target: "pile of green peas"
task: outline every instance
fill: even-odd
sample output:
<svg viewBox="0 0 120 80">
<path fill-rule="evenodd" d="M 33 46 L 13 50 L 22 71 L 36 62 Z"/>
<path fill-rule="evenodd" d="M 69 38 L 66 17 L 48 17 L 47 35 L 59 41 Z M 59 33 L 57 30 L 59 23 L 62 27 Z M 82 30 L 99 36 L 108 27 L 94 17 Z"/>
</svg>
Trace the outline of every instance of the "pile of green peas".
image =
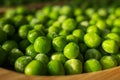
<svg viewBox="0 0 120 80">
<path fill-rule="evenodd" d="M 106 7 L 108 8 L 102 7 L 96 9 L 92 7 L 90 8 L 83 9 L 80 7 L 72 7 L 68 5 L 58 6 L 59 5 L 53 6 L 49 5 L 37 10 L 28 10 L 24 7 L 22 5 L 15 9 L 10 9 L 1 15 L 0 20 L 0 56 L 0 66 L 6 68 L 8 68 L 27 75 L 69 75 L 85 73 L 90 72 L 94 72 L 111 68 L 115 67 L 120 65 L 120 50 L 119 52 L 120 44 L 120 7 Z"/>
</svg>

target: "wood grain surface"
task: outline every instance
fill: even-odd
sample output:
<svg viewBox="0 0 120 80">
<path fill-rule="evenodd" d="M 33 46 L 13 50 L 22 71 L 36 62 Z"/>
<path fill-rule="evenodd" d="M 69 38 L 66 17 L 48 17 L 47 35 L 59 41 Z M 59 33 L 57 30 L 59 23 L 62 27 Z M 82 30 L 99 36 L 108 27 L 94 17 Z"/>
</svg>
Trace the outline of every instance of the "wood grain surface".
<svg viewBox="0 0 120 80">
<path fill-rule="evenodd" d="M 0 68 L 0 80 L 120 80 L 120 67 L 116 67 L 114 68 L 105 70 L 96 72 L 89 73 L 85 73 L 76 75 L 62 76 L 29 76 L 19 73 L 9 70 L 2 68 Z"/>
</svg>

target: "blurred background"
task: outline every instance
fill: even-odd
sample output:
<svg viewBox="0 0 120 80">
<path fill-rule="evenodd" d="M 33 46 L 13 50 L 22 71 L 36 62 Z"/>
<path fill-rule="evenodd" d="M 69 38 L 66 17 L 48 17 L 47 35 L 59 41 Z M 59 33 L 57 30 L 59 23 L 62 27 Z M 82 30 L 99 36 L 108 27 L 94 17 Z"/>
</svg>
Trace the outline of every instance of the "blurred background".
<svg viewBox="0 0 120 80">
<path fill-rule="evenodd" d="M 23 5 L 29 4 L 42 3 L 40 4 L 44 3 L 49 2 L 47 3 L 56 2 L 62 2 L 67 1 L 67 4 L 76 5 L 76 6 L 80 5 L 89 6 L 97 6 L 95 5 L 100 6 L 107 6 L 112 4 L 113 7 L 113 3 L 115 7 L 116 6 L 120 6 L 119 4 L 120 2 L 120 0 L 0 0 L 0 6 L 10 6 Z"/>
</svg>

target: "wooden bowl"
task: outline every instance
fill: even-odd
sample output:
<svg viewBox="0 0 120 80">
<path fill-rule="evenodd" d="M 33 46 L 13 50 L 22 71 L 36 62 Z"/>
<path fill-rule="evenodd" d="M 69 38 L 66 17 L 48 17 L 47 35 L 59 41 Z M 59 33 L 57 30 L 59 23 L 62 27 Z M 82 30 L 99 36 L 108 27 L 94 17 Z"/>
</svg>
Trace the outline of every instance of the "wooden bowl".
<svg viewBox="0 0 120 80">
<path fill-rule="evenodd" d="M 96 72 L 86 73 L 74 75 L 62 76 L 29 76 L 19 73 L 9 70 L 2 68 L 0 68 L 0 80 L 120 80 L 120 67 L 117 67 L 109 69 Z"/>
<path fill-rule="evenodd" d="M 86 73 L 74 75 L 60 76 L 31 76 L 25 75 L 21 73 L 18 73 L 14 71 L 3 68 L 0 68 L 0 80 L 120 80 L 120 67 L 117 67 L 109 69 L 96 72 Z M 41 5 L 37 4 L 27 5 L 27 8 L 31 8 L 29 9 L 33 8 L 33 5 L 35 8 L 39 8 L 43 6 L 49 4 L 47 3 L 43 4 L 39 4 Z M 4 8 L 0 8 L 0 13 L 3 13 L 6 9 L 10 9 L 6 7 L 2 7 Z M 51 3 L 54 4 L 63 4 L 63 2 L 59 3 Z"/>
</svg>

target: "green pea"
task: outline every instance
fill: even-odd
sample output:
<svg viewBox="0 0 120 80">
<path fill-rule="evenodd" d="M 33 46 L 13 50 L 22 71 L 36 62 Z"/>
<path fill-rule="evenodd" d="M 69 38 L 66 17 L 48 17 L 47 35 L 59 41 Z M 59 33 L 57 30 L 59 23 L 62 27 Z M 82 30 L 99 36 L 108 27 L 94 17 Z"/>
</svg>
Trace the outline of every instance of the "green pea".
<svg viewBox="0 0 120 80">
<path fill-rule="evenodd" d="M 72 59 L 77 58 L 80 53 L 79 48 L 79 46 L 74 42 L 70 42 L 65 46 L 63 51 L 65 56 L 69 59 Z"/>
<path fill-rule="evenodd" d="M 26 48 L 26 52 L 25 55 L 30 56 L 33 58 L 38 54 L 35 50 L 34 47 L 34 46 L 35 45 L 31 44 Z"/>
<path fill-rule="evenodd" d="M 85 34 L 83 30 L 79 29 L 74 29 L 76 30 L 73 30 L 72 34 L 76 37 L 82 42 L 84 37 L 84 33 Z"/>
<path fill-rule="evenodd" d="M 63 51 L 64 48 L 67 43 L 67 41 L 64 36 L 60 36 L 53 38 L 52 42 L 53 48 L 57 51 Z"/>
<path fill-rule="evenodd" d="M 84 70 L 87 72 L 94 72 L 102 70 L 102 67 L 99 61 L 95 59 L 91 59 L 87 60 L 84 64 Z"/>
<path fill-rule="evenodd" d="M 77 24 L 75 20 L 71 18 L 69 18 L 65 20 L 62 24 L 62 28 L 65 30 L 70 31 L 74 30 L 77 26 Z"/>
<path fill-rule="evenodd" d="M 34 48 L 36 52 L 44 53 L 48 53 L 50 51 L 51 47 L 51 42 L 48 38 L 44 36 L 41 36 L 37 38 L 34 43 Z"/>
<path fill-rule="evenodd" d="M 110 54 L 114 54 L 118 52 L 119 45 L 117 45 L 116 41 L 109 39 L 108 40 L 104 40 L 102 43 L 102 47 L 106 52 Z"/>
<path fill-rule="evenodd" d="M 88 32 L 90 33 L 86 33 L 84 37 L 84 41 L 87 46 L 91 48 L 95 48 L 99 46 L 101 42 L 101 38 L 98 34 L 93 32 Z"/>
<path fill-rule="evenodd" d="M 15 33 L 15 29 L 12 25 L 8 24 L 6 24 L 5 26 L 4 24 L 3 31 L 5 32 L 9 35 L 11 36 Z"/>
<path fill-rule="evenodd" d="M 102 65 L 103 69 L 107 69 L 112 68 L 117 66 L 118 64 L 115 58 L 111 56 L 103 56 L 100 61 L 101 65 Z"/>
<path fill-rule="evenodd" d="M 94 26 L 89 26 L 86 31 L 87 32 L 94 32 L 98 34 L 100 34 L 100 30 L 96 27 L 98 26 L 92 25 Z"/>
<path fill-rule="evenodd" d="M 18 34 L 19 32 L 19 36 L 23 39 L 26 39 L 29 31 L 31 29 L 29 25 L 22 25 L 19 29 Z"/>
<path fill-rule="evenodd" d="M 57 60 L 51 60 L 48 64 L 48 71 L 50 75 L 65 75 L 65 72 L 63 64 L 59 61 Z"/>
<path fill-rule="evenodd" d="M 72 8 L 70 7 L 71 6 L 65 5 L 61 7 L 60 12 L 61 15 L 72 16 L 73 15 L 72 12 Z"/>
<path fill-rule="evenodd" d="M 78 74 L 82 73 L 83 69 L 82 71 L 82 64 L 80 60 L 76 59 L 71 59 L 66 61 L 64 66 L 67 73 L 67 75 Z"/>
<path fill-rule="evenodd" d="M 99 51 L 96 49 L 88 49 L 85 54 L 85 59 L 87 60 L 93 58 L 99 60 L 100 60 L 102 56 L 100 52 L 101 51 Z"/>
<path fill-rule="evenodd" d="M 41 62 L 36 60 L 32 60 L 25 68 L 24 73 L 27 75 L 42 75 L 46 74 L 46 70 L 44 64 Z"/>
</svg>

